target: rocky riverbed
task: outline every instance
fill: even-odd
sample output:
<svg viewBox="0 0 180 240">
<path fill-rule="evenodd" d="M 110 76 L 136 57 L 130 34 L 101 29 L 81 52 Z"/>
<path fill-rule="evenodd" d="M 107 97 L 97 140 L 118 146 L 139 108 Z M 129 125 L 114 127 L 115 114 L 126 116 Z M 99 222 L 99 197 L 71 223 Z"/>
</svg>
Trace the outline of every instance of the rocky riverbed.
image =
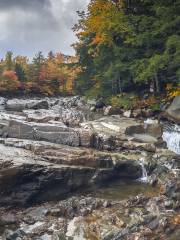
<svg viewBox="0 0 180 240">
<path fill-rule="evenodd" d="M 131 240 L 154 239 L 177 240 L 180 235 L 180 187 L 179 174 L 180 167 L 179 142 L 179 125 L 165 127 L 154 118 L 158 117 L 150 110 L 146 109 L 127 112 L 109 107 L 104 107 L 94 101 L 86 101 L 80 97 L 69 97 L 67 98 L 20 99 L 9 99 L 0 98 L 0 194 L 0 239 L 22 239 L 26 240 L 33 239 L 45 240 L 62 239 L 87 240 L 85 239 L 110 240 L 127 239 Z M 172 140 L 172 134 L 177 137 Z M 146 119 L 151 116 L 151 120 Z"/>
</svg>

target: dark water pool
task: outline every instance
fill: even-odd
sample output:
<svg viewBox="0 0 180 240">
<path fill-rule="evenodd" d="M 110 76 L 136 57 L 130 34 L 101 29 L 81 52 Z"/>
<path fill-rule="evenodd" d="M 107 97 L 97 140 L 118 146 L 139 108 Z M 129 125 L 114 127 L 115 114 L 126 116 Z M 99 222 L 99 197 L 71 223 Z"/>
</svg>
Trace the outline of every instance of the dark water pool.
<svg viewBox="0 0 180 240">
<path fill-rule="evenodd" d="M 93 197 L 104 198 L 102 199 L 113 200 L 122 200 L 137 196 L 137 195 L 142 194 L 148 196 L 158 195 L 159 190 L 157 187 L 153 187 L 147 184 L 136 181 L 125 181 L 119 180 L 105 185 L 89 194 L 93 196 Z"/>
</svg>

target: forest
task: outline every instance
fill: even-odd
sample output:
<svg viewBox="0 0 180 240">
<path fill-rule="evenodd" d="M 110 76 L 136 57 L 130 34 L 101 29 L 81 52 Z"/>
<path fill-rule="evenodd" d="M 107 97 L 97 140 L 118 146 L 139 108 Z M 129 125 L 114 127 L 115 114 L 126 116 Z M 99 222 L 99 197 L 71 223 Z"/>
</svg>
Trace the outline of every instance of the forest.
<svg viewBox="0 0 180 240">
<path fill-rule="evenodd" d="M 72 94 L 73 89 L 74 85 L 74 79 L 77 73 L 78 69 L 74 67 L 74 63 L 78 60 L 73 56 L 67 56 L 61 53 L 57 53 L 49 52 L 47 57 L 43 56 L 42 52 L 37 53 L 31 62 L 26 56 L 19 56 L 13 57 L 13 52 L 9 51 L 5 54 L 5 58 L 1 60 L 0 65 L 0 93 L 5 94 L 11 95 L 16 94 L 38 94 L 51 96 L 59 94 Z"/>
<path fill-rule="evenodd" d="M 138 96 L 145 92 L 150 92 L 154 95 L 158 95 L 167 91 L 170 96 L 178 95 L 180 92 L 180 39 L 180 0 L 143 0 L 145 1 L 137 0 L 133 1 L 129 0 L 92 0 L 89 5 L 87 12 L 79 12 L 79 23 L 75 25 L 74 30 L 78 38 L 77 43 L 73 46 L 75 47 L 81 70 L 78 75 L 76 84 L 77 90 L 90 96 L 102 96 L 107 97 L 116 95 L 120 96 L 125 92 L 135 92 L 134 94 Z M 118 100 L 113 97 L 114 101 Z"/>
</svg>

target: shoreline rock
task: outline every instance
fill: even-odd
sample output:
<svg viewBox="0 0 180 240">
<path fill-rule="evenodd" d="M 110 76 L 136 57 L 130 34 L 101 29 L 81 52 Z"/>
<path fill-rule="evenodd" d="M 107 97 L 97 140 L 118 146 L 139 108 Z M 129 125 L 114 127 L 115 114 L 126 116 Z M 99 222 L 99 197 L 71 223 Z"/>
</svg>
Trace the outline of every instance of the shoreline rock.
<svg viewBox="0 0 180 240">
<path fill-rule="evenodd" d="M 147 121 L 143 123 L 143 116 L 150 116 L 153 112 L 146 110 L 131 111 L 132 118 L 122 116 L 120 112 L 116 116 L 111 115 L 113 109 L 107 109 L 109 115 L 102 118 L 102 113 L 90 112 L 91 106 L 96 106 L 96 102 L 86 104 L 81 97 L 64 98 L 19 100 L 20 106 L 16 100 L 12 107 L 13 111 L 4 110 L 4 99 L 0 116 L 0 149 L 1 153 L 0 160 L 0 235 L 5 239 L 33 239 L 42 240 L 65 239 L 69 236 L 78 239 L 91 239 L 95 237 L 103 240 L 132 239 L 142 239 L 153 240 L 158 238 L 167 239 L 179 236 L 178 228 L 180 221 L 180 194 L 179 179 L 180 175 L 179 155 L 167 150 L 162 140 L 162 129 L 158 122 Z M 134 198 L 129 196 L 124 200 L 117 200 L 99 199 L 92 194 L 110 181 L 127 179 L 132 182 L 142 177 L 143 169 L 147 172 L 148 183 L 143 183 L 153 185 L 152 190 L 147 194 L 143 192 Z M 127 191 L 126 185 L 123 185 L 124 191 Z M 84 196 L 80 196 L 85 191 Z"/>
</svg>

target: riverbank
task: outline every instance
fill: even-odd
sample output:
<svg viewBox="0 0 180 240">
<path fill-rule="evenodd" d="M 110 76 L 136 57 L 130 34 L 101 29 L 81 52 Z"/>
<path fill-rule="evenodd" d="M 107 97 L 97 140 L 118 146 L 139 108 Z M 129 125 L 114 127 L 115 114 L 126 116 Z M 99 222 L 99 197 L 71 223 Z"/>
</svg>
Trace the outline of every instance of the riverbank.
<svg viewBox="0 0 180 240">
<path fill-rule="evenodd" d="M 87 102 L 82 98 L 77 96 L 64 98 L 22 99 L 1 99 L 0 126 L 0 147 L 1 151 L 0 164 L 0 185 L 1 197 L 0 201 L 1 207 L 0 228 L 3 239 L 91 239 L 143 239 L 176 239 L 179 233 L 179 196 L 179 166 L 180 155 L 167 149 L 167 146 L 178 148 L 178 140 L 169 141 L 173 128 L 158 122 L 154 111 L 153 115 L 139 115 L 132 111 L 112 112 L 108 106 L 103 108 L 94 101 Z M 176 127 L 175 133 L 179 136 L 179 131 Z M 149 113 L 149 109 L 144 109 Z M 147 120 L 150 116 L 152 120 Z"/>
</svg>

